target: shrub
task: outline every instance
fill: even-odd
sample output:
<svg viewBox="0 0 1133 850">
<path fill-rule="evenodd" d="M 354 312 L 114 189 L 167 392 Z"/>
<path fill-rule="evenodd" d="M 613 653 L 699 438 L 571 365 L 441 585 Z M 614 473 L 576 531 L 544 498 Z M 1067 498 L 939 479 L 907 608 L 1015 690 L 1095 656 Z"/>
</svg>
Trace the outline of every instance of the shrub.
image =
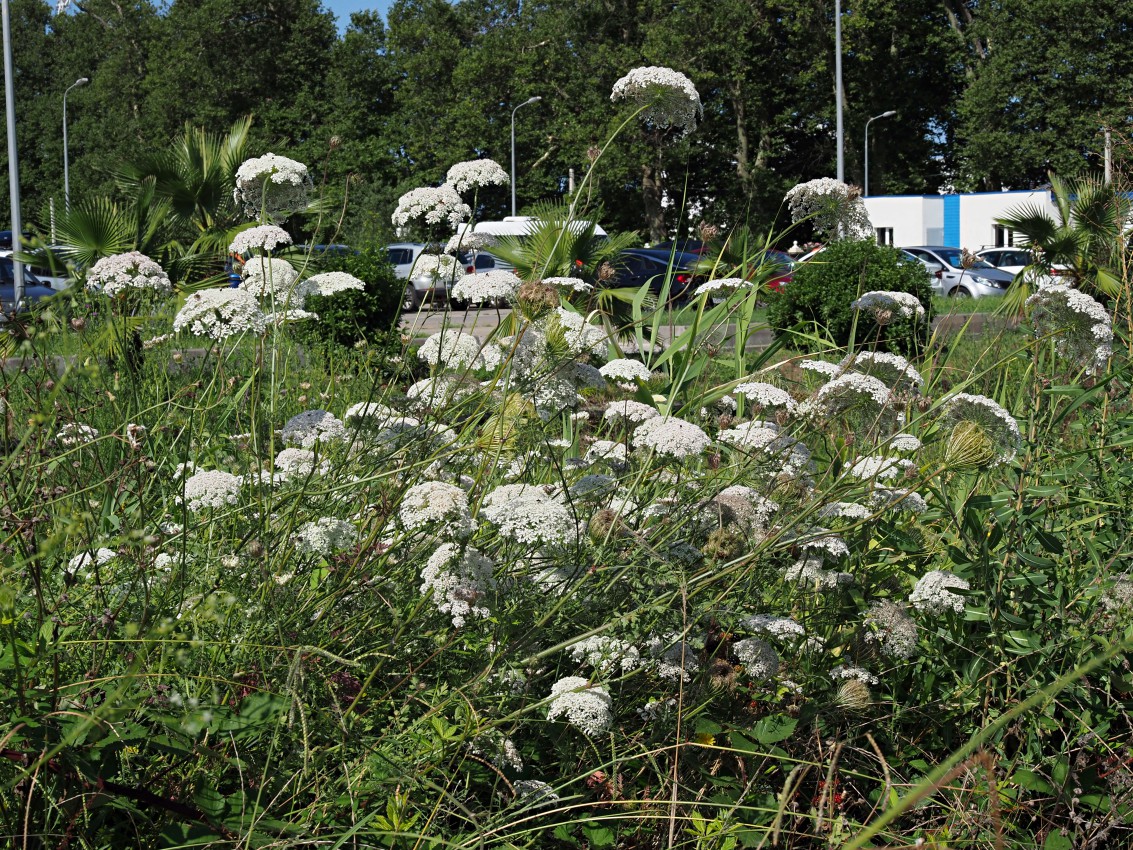
<svg viewBox="0 0 1133 850">
<path fill-rule="evenodd" d="M 396 277 L 385 252 L 378 247 L 369 247 L 357 252 L 328 252 L 317 259 L 317 272 L 342 271 L 353 275 L 365 282 L 366 290 L 338 292 L 332 296 L 309 295 L 304 306 L 319 315 L 319 321 L 298 323 L 295 327 L 296 337 L 306 345 L 330 345 L 350 348 L 361 342 L 383 345 L 394 338 L 404 285 Z"/>
<path fill-rule="evenodd" d="M 931 321 L 931 288 L 926 271 L 920 263 L 905 262 L 898 250 L 864 241 L 846 240 L 833 243 L 813 260 L 795 270 L 792 281 L 775 295 L 769 306 L 769 321 L 776 336 L 786 336 L 799 325 L 814 324 L 821 325 L 836 345 L 846 346 L 854 333 L 856 314 L 851 305 L 860 294 L 872 290 L 894 291 L 914 294 L 926 309 L 924 320 L 898 319 L 879 327 L 865 317 L 858 321 L 857 332 L 858 341 L 876 349 L 908 353 L 925 345 Z"/>
</svg>

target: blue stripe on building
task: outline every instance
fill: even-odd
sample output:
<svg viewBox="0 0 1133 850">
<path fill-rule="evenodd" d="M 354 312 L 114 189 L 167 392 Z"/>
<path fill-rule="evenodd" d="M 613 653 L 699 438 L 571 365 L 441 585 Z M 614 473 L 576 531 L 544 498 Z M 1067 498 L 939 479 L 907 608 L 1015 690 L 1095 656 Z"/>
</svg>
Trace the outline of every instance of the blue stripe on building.
<svg viewBox="0 0 1133 850">
<path fill-rule="evenodd" d="M 943 195 L 943 246 L 960 247 L 960 196 L 956 194 Z"/>
</svg>

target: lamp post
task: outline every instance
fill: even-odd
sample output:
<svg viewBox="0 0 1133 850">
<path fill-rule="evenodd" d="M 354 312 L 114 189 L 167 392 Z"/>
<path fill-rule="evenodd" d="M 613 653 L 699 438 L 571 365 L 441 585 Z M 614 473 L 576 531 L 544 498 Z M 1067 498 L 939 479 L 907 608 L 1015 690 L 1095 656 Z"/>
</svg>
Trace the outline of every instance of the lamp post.
<svg viewBox="0 0 1133 850">
<path fill-rule="evenodd" d="M 872 121 L 884 118 L 892 117 L 897 114 L 895 110 L 888 110 L 888 111 L 868 119 L 865 125 L 864 138 L 864 177 L 863 196 L 868 197 L 869 193 L 869 126 Z"/>
<path fill-rule="evenodd" d="M 65 210 L 69 211 L 69 165 L 68 146 L 67 123 L 67 95 L 72 89 L 89 83 L 89 78 L 83 77 L 78 79 L 70 86 L 65 91 L 63 97 L 63 142 L 64 164 L 64 182 Z"/>
<path fill-rule="evenodd" d="M 541 101 L 541 96 L 533 96 L 526 101 L 518 105 L 512 110 L 511 117 L 511 213 L 513 217 L 516 216 L 516 154 L 515 131 L 515 122 L 516 112 L 524 106 Z"/>
<path fill-rule="evenodd" d="M 22 227 L 20 212 L 20 199 L 18 157 L 17 157 L 14 84 L 9 6 L 8 0 L 3 0 L 0 4 L 0 17 L 2 24 L 3 58 L 5 85 L 5 96 L 11 218 L 13 251 L 19 252 Z M 15 252 L 12 257 L 13 265 L 13 311 L 18 313 L 24 292 L 24 269 Z"/>
<path fill-rule="evenodd" d="M 837 158 L 836 177 L 839 182 L 844 182 L 845 173 L 844 164 L 843 93 L 842 70 L 841 29 L 841 0 L 835 0 L 835 45 L 836 49 L 835 62 L 836 108 L 836 138 Z"/>
</svg>

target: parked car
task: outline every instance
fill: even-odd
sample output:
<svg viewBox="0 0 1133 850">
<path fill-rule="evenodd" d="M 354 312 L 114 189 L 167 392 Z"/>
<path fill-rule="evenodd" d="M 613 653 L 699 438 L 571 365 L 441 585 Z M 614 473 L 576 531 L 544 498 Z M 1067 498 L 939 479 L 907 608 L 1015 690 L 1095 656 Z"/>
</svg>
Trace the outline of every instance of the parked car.
<svg viewBox="0 0 1133 850">
<path fill-rule="evenodd" d="M 14 309 L 15 297 L 14 264 L 10 257 L 0 257 L 0 309 L 4 313 L 9 313 Z M 54 295 L 55 291 L 45 285 L 32 273 L 25 266 L 23 295 L 21 310 L 26 309 L 27 305 Z"/>
<path fill-rule="evenodd" d="M 924 264 L 930 273 L 933 290 L 937 294 L 952 297 L 982 297 L 1003 295 L 1010 285 L 1014 277 L 1011 273 L 998 269 L 985 261 L 979 259 L 969 268 L 962 267 L 962 252 L 960 248 L 944 246 L 909 246 L 902 249 Z"/>
<path fill-rule="evenodd" d="M 660 297 L 668 272 L 672 272 L 669 284 L 669 301 L 679 301 L 688 298 L 696 285 L 705 278 L 696 271 L 696 266 L 702 259 L 699 255 L 690 253 L 675 253 L 662 249 L 626 249 L 619 254 L 614 262 L 616 274 L 611 286 L 617 288 L 628 288 L 637 289 L 648 283 L 652 292 Z"/>
<path fill-rule="evenodd" d="M 420 243 L 395 243 L 387 246 L 389 261 L 394 268 L 395 276 L 399 279 L 408 280 L 412 272 L 412 268 L 418 256 L 425 250 L 426 246 Z"/>
<path fill-rule="evenodd" d="M 514 272 L 515 267 L 506 261 L 486 251 L 477 251 L 474 256 L 470 253 L 461 254 L 461 261 L 464 267 L 464 274 L 481 274 L 498 270 L 503 271 Z"/>
<path fill-rule="evenodd" d="M 1017 275 L 1032 264 L 1032 255 L 1030 250 L 1016 247 L 1002 247 L 998 248 L 987 248 L 976 252 L 977 256 L 999 269 Z M 1065 266 L 1053 265 L 1051 271 L 1051 275 L 1039 274 L 1035 275 L 1036 281 L 1055 282 L 1057 277 L 1065 270 Z"/>
<path fill-rule="evenodd" d="M 54 270 L 42 265 L 31 265 L 24 263 L 25 274 L 29 272 L 35 276 L 41 284 L 50 288 L 54 291 L 61 291 L 69 286 L 71 279 L 68 269 L 64 268 Z M 0 258 L 11 258 L 13 252 L 10 250 L 0 249 Z M 57 251 L 59 246 L 50 246 Z M 47 262 L 46 258 L 40 262 Z M 34 257 L 35 252 L 31 252 Z"/>
</svg>

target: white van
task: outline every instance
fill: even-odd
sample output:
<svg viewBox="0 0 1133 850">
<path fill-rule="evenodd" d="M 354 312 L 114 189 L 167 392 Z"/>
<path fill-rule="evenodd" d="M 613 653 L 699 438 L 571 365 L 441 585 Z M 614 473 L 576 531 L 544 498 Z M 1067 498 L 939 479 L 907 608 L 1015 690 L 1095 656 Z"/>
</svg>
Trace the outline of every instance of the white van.
<svg viewBox="0 0 1133 850">
<path fill-rule="evenodd" d="M 506 216 L 500 221 L 486 221 L 476 222 L 472 227 L 472 232 L 496 236 L 515 236 L 520 237 L 528 235 L 532 230 L 539 220 L 529 216 Z M 590 222 L 579 220 L 570 222 L 570 230 L 579 231 L 589 226 Z M 599 225 L 595 225 L 594 236 L 604 237 L 609 234 Z M 460 226 L 457 232 L 463 233 L 469 225 L 465 224 Z"/>
</svg>

